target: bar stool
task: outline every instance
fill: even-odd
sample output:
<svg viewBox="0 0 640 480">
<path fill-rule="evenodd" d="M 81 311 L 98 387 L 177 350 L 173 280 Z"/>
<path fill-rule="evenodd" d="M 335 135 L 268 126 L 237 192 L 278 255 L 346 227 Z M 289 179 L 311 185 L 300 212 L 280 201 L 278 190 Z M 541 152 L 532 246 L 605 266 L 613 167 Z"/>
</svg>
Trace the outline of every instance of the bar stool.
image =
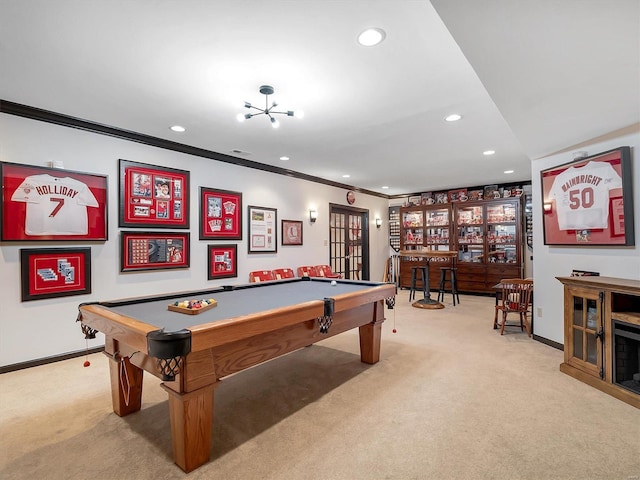
<svg viewBox="0 0 640 480">
<path fill-rule="evenodd" d="M 440 267 L 441 272 L 439 289 L 438 294 L 437 301 L 444 301 L 445 293 L 447 293 L 446 288 L 447 276 L 447 272 L 450 272 L 450 277 L 449 279 L 453 301 L 453 306 L 456 306 L 456 299 L 458 304 L 460 302 L 459 295 L 457 289 L 456 269 L 454 265 L 450 267 Z"/>
<path fill-rule="evenodd" d="M 415 266 L 411 267 L 412 273 L 411 280 L 411 284 L 409 296 L 409 301 L 412 301 L 415 297 L 416 285 L 417 279 L 417 275 L 418 271 L 420 271 L 423 293 L 425 299 L 427 296 L 427 286 L 426 267 L 423 266 L 419 267 Z"/>
</svg>

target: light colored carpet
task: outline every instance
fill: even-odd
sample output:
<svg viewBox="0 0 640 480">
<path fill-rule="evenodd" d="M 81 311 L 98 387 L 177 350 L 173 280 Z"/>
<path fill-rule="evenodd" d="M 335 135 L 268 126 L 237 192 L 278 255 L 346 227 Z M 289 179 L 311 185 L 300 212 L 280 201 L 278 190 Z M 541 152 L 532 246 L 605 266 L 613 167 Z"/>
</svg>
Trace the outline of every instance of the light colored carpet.
<svg viewBox="0 0 640 480">
<path fill-rule="evenodd" d="M 228 378 L 216 390 L 211 462 L 186 475 L 172 462 L 167 396 L 154 376 L 146 376 L 142 411 L 121 419 L 111 411 L 107 358 L 101 354 L 90 355 L 91 367 L 84 369 L 80 358 L 0 375 L 0 478 L 6 480 L 71 479 L 264 479 L 268 480 L 497 479 L 640 479 L 640 411 L 558 371 L 564 353 L 531 339 L 515 328 L 502 335 L 492 329 L 493 298 L 462 295 L 460 304 L 454 308 L 448 294 L 444 310 L 423 310 L 410 307 L 407 291 L 399 291 L 397 309 L 388 311 L 383 329 L 382 360 L 372 367 L 359 362 L 357 331 L 348 332 Z"/>
</svg>

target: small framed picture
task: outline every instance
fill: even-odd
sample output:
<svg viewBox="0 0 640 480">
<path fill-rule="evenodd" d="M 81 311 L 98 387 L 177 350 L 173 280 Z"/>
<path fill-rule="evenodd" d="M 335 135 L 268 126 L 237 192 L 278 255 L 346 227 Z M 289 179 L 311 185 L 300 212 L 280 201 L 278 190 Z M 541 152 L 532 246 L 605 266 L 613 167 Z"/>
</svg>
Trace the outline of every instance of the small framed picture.
<svg viewBox="0 0 640 480">
<path fill-rule="evenodd" d="M 127 227 L 184 228 L 189 229 L 189 172 L 171 168 L 151 165 L 120 159 L 119 164 L 120 173 L 119 180 L 120 208 L 119 227 Z"/>
<path fill-rule="evenodd" d="M 303 222 L 294 220 L 282 220 L 282 226 L 281 224 L 282 234 L 282 246 L 293 245 L 303 245 Z"/>
<path fill-rule="evenodd" d="M 237 240 L 242 240 L 242 193 L 230 191 L 214 189 L 200 186 L 200 240 L 214 240 L 218 239 Z"/>
<path fill-rule="evenodd" d="M 91 248 L 60 248 L 20 249 L 21 263 L 21 274 L 22 302 L 27 301 L 86 294 L 91 293 Z"/>
<path fill-rule="evenodd" d="M 106 176 L 45 167 L 0 162 L 0 172 L 2 193 L 0 197 L 0 241 L 104 241 L 108 238 L 107 215 L 108 185 Z"/>
<path fill-rule="evenodd" d="M 421 205 L 422 198 L 421 195 L 413 195 L 415 196 L 411 196 L 408 198 L 408 202 L 410 206 L 417 206 Z"/>
<path fill-rule="evenodd" d="M 468 200 L 467 189 L 457 189 L 455 190 L 451 190 L 447 192 L 448 196 L 448 202 L 451 203 L 459 202 Z"/>
<path fill-rule="evenodd" d="M 273 208 L 254 206 L 248 206 L 248 224 L 249 238 L 248 253 L 275 253 L 277 250 L 277 210 Z"/>
<path fill-rule="evenodd" d="M 186 232 L 142 232 L 122 231 L 121 236 L 121 251 L 120 256 L 121 272 L 168 269 L 189 268 L 190 245 L 190 234 Z"/>
<path fill-rule="evenodd" d="M 448 196 L 447 192 L 437 192 L 434 194 L 435 204 L 444 204 L 448 203 Z"/>
<path fill-rule="evenodd" d="M 233 244 L 226 245 L 207 245 L 208 255 L 208 280 L 212 280 L 224 278 L 237 277 L 237 245 Z"/>
</svg>

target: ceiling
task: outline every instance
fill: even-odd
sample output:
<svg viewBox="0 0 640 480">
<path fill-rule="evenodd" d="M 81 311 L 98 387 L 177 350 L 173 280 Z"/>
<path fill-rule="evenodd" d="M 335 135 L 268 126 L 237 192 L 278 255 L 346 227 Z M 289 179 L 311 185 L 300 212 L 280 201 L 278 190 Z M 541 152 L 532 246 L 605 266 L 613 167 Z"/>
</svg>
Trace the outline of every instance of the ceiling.
<svg viewBox="0 0 640 480">
<path fill-rule="evenodd" d="M 637 127 L 640 117 L 640 2 L 636 0 L 351 0 L 135 0 L 0 0 L 0 99 L 11 101 L 318 177 L 357 188 L 392 196 L 424 191 L 530 180 L 532 159 L 577 147 L 582 143 L 620 129 Z M 303 109 L 304 119 L 281 116 L 279 129 L 273 129 L 264 114 L 239 124 L 236 119 L 246 100 L 263 108 L 266 99 L 258 90 L 264 83 L 276 88 L 272 98 L 285 110 Z M 377 47 L 360 47 L 355 37 L 368 26 L 384 29 L 387 38 Z M 443 118 L 453 112 L 464 115 L 461 121 L 449 124 Z M 176 134 L 168 128 L 178 123 L 187 130 Z M 489 157 L 482 154 L 489 148 L 497 153 Z"/>
</svg>

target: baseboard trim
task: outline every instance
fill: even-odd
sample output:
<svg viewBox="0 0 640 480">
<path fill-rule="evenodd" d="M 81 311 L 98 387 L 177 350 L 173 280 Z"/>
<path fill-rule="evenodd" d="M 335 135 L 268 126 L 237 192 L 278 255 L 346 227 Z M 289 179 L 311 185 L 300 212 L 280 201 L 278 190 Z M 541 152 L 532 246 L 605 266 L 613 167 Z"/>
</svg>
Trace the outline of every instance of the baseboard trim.
<svg viewBox="0 0 640 480">
<path fill-rule="evenodd" d="M 2 374 L 51 363 L 84 356 L 88 354 L 98 353 L 104 351 L 104 346 L 101 346 L 65 354 L 52 356 L 20 363 L 13 364 L 0 367 L 0 374 Z"/>
<path fill-rule="evenodd" d="M 554 341 L 534 334 L 533 339 L 542 343 L 550 346 L 559 350 L 564 351 L 564 345 L 560 343 Z"/>
</svg>

